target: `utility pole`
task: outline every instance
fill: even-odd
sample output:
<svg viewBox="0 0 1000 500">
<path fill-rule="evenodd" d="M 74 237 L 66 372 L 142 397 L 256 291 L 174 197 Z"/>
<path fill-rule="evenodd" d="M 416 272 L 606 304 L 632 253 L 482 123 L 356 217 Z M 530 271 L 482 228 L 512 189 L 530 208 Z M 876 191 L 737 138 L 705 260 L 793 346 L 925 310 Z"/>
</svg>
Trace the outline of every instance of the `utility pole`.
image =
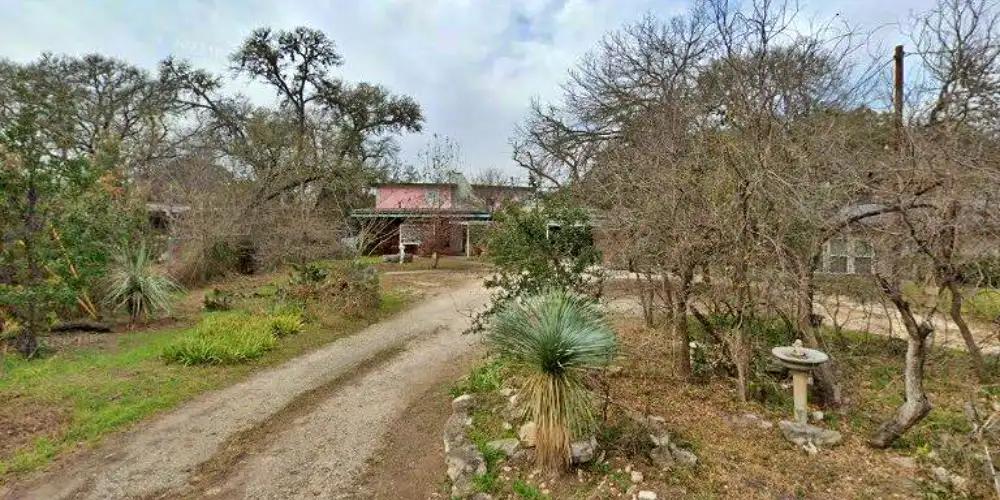
<svg viewBox="0 0 1000 500">
<path fill-rule="evenodd" d="M 897 151 L 901 151 L 904 142 L 903 121 L 903 102 L 904 80 L 904 49 L 903 45 L 896 45 L 894 55 L 894 91 L 893 95 L 894 113 L 895 145 Z"/>
</svg>

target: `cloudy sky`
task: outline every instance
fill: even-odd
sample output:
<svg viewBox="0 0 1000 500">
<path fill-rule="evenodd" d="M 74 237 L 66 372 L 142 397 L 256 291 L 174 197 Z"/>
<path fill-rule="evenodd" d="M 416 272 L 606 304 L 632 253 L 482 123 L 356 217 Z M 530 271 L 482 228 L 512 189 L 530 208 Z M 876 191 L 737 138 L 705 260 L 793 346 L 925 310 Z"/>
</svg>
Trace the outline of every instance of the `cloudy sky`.
<svg viewBox="0 0 1000 500">
<path fill-rule="evenodd" d="M 522 118 L 533 95 L 545 100 L 557 98 L 564 74 L 607 32 L 650 12 L 665 18 L 686 11 L 688 2 L 672 0 L 249 0 L 0 0 L 0 56 L 26 62 L 45 51 L 78 55 L 93 52 L 116 56 L 149 68 L 171 53 L 198 66 L 222 72 L 228 55 L 253 28 L 265 25 L 285 29 L 301 25 L 322 29 L 335 40 L 346 61 L 341 72 L 346 79 L 377 82 L 416 98 L 425 109 L 425 134 L 403 138 L 404 159 L 412 160 L 434 132 L 456 140 L 469 171 L 496 165 L 515 173 L 507 141 L 513 126 Z M 905 22 L 912 10 L 923 10 L 932 0 L 886 1 L 858 0 L 802 0 L 803 19 L 822 18 L 836 14 L 870 28 L 880 27 L 877 37 L 889 45 L 900 40 L 896 23 Z M 253 86 L 236 89 L 264 101 L 271 96 Z"/>
</svg>

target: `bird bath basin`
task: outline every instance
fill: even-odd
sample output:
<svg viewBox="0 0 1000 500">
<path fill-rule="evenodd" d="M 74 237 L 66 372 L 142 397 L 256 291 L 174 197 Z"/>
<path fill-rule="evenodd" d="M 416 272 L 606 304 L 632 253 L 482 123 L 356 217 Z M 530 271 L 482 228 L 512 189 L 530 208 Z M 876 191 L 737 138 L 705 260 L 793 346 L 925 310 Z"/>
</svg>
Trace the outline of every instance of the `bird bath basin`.
<svg viewBox="0 0 1000 500">
<path fill-rule="evenodd" d="M 802 347 L 802 341 L 797 339 L 792 346 L 780 346 L 772 349 L 772 354 L 780 364 L 791 370 L 793 381 L 793 393 L 795 418 L 798 423 L 804 424 L 808 423 L 808 413 L 807 396 L 809 373 L 818 366 L 829 361 L 829 356 L 821 351 Z"/>
</svg>

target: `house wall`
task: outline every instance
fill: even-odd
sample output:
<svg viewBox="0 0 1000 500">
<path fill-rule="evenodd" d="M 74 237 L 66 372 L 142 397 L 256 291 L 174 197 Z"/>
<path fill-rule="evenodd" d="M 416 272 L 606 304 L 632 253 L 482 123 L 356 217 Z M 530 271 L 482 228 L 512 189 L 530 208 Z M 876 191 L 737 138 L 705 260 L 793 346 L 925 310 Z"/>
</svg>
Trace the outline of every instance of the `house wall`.
<svg viewBox="0 0 1000 500">
<path fill-rule="evenodd" d="M 438 185 L 421 186 L 417 185 L 383 185 L 377 187 L 376 204 L 376 209 L 453 209 L 452 191 L 448 186 Z M 433 193 L 437 193 L 437 203 L 433 198 Z"/>
</svg>

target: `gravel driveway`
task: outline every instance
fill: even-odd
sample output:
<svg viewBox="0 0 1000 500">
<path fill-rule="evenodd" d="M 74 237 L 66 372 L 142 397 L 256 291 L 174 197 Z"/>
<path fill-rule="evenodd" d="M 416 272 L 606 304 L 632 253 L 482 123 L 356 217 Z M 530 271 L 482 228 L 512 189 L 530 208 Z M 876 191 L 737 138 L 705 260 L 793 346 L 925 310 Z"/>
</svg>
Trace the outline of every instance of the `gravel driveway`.
<svg viewBox="0 0 1000 500">
<path fill-rule="evenodd" d="M 61 465 L 44 476 L 5 494 L 9 498 L 83 498 L 92 499 L 147 498 L 350 498 L 356 482 L 382 438 L 403 411 L 444 377 L 454 375 L 455 361 L 473 352 L 477 337 L 460 334 L 468 326 L 471 311 L 486 304 L 489 296 L 477 281 L 469 281 L 381 323 L 221 391 L 210 393 L 134 430 L 114 438 L 102 448 Z"/>
</svg>

